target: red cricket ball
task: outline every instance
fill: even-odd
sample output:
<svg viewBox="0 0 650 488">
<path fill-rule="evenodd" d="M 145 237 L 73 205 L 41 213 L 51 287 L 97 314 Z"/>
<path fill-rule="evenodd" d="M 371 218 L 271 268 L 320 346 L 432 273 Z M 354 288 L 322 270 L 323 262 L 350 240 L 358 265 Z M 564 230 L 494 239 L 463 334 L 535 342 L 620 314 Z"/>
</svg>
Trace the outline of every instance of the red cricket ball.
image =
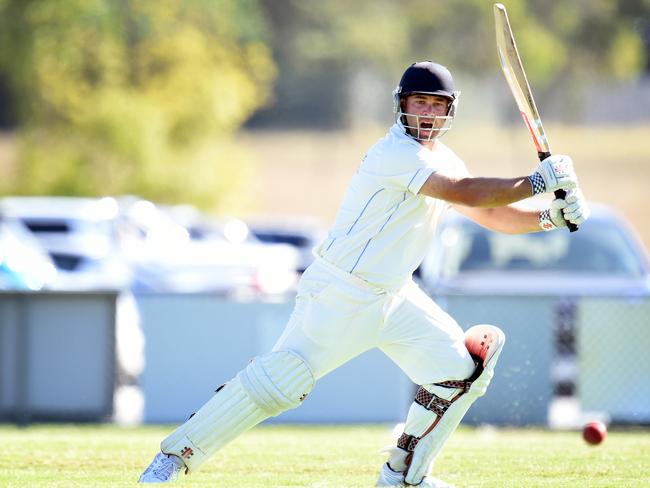
<svg viewBox="0 0 650 488">
<path fill-rule="evenodd" d="M 597 445 L 601 443 L 605 438 L 607 434 L 607 429 L 605 425 L 601 422 L 593 421 L 586 424 L 583 429 L 583 437 L 586 442 L 593 445 Z"/>
</svg>

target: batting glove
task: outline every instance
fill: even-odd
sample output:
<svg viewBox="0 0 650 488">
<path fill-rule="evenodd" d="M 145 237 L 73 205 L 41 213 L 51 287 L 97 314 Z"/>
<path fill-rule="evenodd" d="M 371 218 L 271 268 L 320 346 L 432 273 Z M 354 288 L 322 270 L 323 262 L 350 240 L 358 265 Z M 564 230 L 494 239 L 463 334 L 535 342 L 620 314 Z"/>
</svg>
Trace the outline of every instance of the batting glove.
<svg viewBox="0 0 650 488">
<path fill-rule="evenodd" d="M 578 226 L 579 226 L 589 218 L 591 212 L 587 202 L 582 192 L 578 187 L 567 192 L 565 199 L 556 199 L 552 201 L 549 209 L 540 212 L 539 221 L 540 226 L 544 231 L 548 231 L 567 226 L 566 220 Z"/>
<path fill-rule="evenodd" d="M 559 189 L 564 189 L 566 190 L 577 187 L 578 183 L 577 177 L 573 169 L 573 163 L 571 157 L 564 155 L 551 155 L 542 161 L 528 178 L 531 183 L 533 195 L 552 192 Z"/>
</svg>

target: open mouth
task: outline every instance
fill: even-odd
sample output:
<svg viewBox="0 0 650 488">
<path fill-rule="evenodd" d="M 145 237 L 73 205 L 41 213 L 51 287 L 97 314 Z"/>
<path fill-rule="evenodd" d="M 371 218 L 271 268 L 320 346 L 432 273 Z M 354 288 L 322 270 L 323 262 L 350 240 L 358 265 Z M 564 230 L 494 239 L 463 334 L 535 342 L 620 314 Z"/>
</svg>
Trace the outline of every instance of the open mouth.
<svg viewBox="0 0 650 488">
<path fill-rule="evenodd" d="M 431 122 L 421 122 L 420 125 L 420 129 L 425 130 L 431 130 L 433 127 L 433 123 Z"/>
</svg>

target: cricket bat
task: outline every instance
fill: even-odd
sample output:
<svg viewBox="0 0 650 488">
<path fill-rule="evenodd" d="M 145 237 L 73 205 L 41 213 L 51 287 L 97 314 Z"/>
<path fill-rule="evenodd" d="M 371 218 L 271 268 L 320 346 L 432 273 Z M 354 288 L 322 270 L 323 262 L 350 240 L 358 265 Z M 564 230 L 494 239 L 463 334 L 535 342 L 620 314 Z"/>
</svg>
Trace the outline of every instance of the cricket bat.
<svg viewBox="0 0 650 488">
<path fill-rule="evenodd" d="M 524 70 L 516 45 L 505 6 L 500 3 L 494 3 L 497 53 L 502 70 L 524 121 L 532 138 L 540 160 L 541 161 L 551 155 L 551 149 Z M 563 190 L 556 190 L 554 193 L 556 198 L 564 198 L 567 193 Z M 577 226 L 567 221 L 567 225 L 570 231 L 574 232 L 578 230 Z"/>
</svg>

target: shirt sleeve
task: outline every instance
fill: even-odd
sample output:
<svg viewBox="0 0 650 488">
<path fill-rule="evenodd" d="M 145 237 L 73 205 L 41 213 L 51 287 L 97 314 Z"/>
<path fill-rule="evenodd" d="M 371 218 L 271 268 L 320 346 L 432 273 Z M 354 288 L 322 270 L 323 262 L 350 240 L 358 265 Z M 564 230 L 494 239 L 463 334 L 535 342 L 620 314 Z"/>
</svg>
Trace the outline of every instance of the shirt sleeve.
<svg viewBox="0 0 650 488">
<path fill-rule="evenodd" d="M 385 151 L 374 162 L 372 171 L 383 187 L 400 191 L 406 191 L 417 194 L 429 176 L 438 169 L 437 160 L 429 150 L 409 144 L 404 144 Z"/>
<path fill-rule="evenodd" d="M 429 177 L 432 174 L 437 170 L 432 167 L 425 167 L 417 170 L 413 176 L 411 180 L 407 186 L 407 190 L 415 194 L 419 192 L 421 188 Z"/>
</svg>

